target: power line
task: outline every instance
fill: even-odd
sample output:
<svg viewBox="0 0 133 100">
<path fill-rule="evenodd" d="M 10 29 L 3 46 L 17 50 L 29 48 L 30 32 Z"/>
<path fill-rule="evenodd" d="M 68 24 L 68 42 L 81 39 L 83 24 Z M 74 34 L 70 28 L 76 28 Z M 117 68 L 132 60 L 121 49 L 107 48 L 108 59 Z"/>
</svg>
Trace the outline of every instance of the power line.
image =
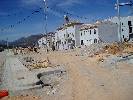
<svg viewBox="0 0 133 100">
<path fill-rule="evenodd" d="M 4 28 L 1 28 L 0 31 L 3 32 L 4 30 L 8 30 L 9 28 L 13 28 L 17 25 L 21 24 L 26 21 L 26 20 L 31 18 L 32 16 L 33 15 L 41 12 L 42 8 L 38 8 L 40 9 L 37 9 L 33 11 L 32 11 L 31 15 L 29 15 L 20 20 L 19 19 L 16 23 L 15 21 L 15 24 L 12 24 Z"/>
</svg>

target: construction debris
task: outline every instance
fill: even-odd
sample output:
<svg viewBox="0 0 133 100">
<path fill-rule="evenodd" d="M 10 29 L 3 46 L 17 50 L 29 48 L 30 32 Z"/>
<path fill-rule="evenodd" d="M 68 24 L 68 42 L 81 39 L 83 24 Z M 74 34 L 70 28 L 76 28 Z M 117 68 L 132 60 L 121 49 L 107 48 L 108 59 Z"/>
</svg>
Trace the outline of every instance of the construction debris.
<svg viewBox="0 0 133 100">
<path fill-rule="evenodd" d="M 132 53 L 133 51 L 133 44 L 131 43 L 132 44 L 128 43 L 111 43 L 113 44 L 105 43 L 99 43 L 97 44 L 93 44 L 89 46 L 86 46 L 82 47 L 81 52 L 80 50 L 80 54 L 75 54 L 78 55 L 83 56 L 87 56 L 91 57 L 95 55 L 100 55 L 98 54 L 106 53 L 116 55 L 114 54 L 128 53 Z"/>
<path fill-rule="evenodd" d="M 39 73 L 37 76 L 40 81 L 39 81 L 41 85 L 44 84 L 42 85 L 46 86 L 44 85 L 53 87 L 59 84 L 61 77 L 62 76 L 67 72 L 64 70 L 59 69 L 57 70 L 49 71 L 47 72 Z M 38 85 L 38 82 L 37 83 Z"/>
<path fill-rule="evenodd" d="M 84 56 L 88 56 L 91 57 L 100 53 L 104 52 L 103 48 L 108 44 L 106 43 L 100 43 L 96 44 L 91 44 L 93 45 L 83 47 L 80 52 L 80 55 Z"/>
<path fill-rule="evenodd" d="M 124 42 L 126 43 L 115 43 L 106 45 L 103 49 L 105 49 L 103 50 L 110 54 L 114 54 L 113 55 L 120 53 L 119 54 L 123 52 L 124 53 L 129 53 L 133 52 L 133 44 L 128 43 Z"/>
</svg>

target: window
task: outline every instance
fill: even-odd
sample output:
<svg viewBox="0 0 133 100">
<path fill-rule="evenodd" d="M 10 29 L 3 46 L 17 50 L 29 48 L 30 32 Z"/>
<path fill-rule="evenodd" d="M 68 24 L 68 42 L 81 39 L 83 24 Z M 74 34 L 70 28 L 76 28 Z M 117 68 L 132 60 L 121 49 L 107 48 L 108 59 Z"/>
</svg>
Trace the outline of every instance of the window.
<svg viewBox="0 0 133 100">
<path fill-rule="evenodd" d="M 123 34 L 123 38 L 124 40 L 124 36 Z"/>
<path fill-rule="evenodd" d="M 74 36 L 74 34 L 72 33 L 73 38 Z"/>
<path fill-rule="evenodd" d="M 84 45 L 84 43 L 82 39 L 81 41 L 81 45 Z"/>
<path fill-rule="evenodd" d="M 65 33 L 64 36 L 65 38 Z"/>
<path fill-rule="evenodd" d="M 133 34 L 129 34 L 129 37 L 130 39 L 133 38 Z"/>
<path fill-rule="evenodd" d="M 81 35 L 82 37 L 82 33 L 81 31 Z"/>
<path fill-rule="evenodd" d="M 69 33 L 68 36 L 69 38 Z"/>
<path fill-rule="evenodd" d="M 96 34 L 96 30 L 94 28 L 94 34 Z"/>
<path fill-rule="evenodd" d="M 94 39 L 94 43 L 97 43 L 97 39 Z"/>
<path fill-rule="evenodd" d="M 90 33 L 91 35 L 91 31 L 90 29 Z"/>
<path fill-rule="evenodd" d="M 131 21 L 128 21 L 128 26 L 132 26 Z"/>
<path fill-rule="evenodd" d="M 130 25 L 129 29 L 129 33 L 132 33 L 132 27 Z"/>
<path fill-rule="evenodd" d="M 124 31 L 124 29 L 121 30 Z"/>
<path fill-rule="evenodd" d="M 123 26 L 123 23 L 122 24 Z"/>
</svg>

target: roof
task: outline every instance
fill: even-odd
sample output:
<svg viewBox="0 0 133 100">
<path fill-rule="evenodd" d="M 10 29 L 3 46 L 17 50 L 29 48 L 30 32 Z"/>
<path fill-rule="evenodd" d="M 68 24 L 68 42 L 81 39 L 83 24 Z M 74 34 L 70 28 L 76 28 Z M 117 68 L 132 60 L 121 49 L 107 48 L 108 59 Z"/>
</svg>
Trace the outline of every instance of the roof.
<svg viewBox="0 0 133 100">
<path fill-rule="evenodd" d="M 86 30 L 96 28 L 98 27 L 94 24 L 83 24 L 82 26 L 81 24 L 80 30 Z"/>
<path fill-rule="evenodd" d="M 62 26 L 56 29 L 58 30 L 58 31 L 66 28 L 69 27 L 77 25 L 82 25 L 83 23 L 78 22 L 74 21 L 72 22 L 70 22 L 64 25 L 63 23 L 63 26 Z"/>
<path fill-rule="evenodd" d="M 97 21 L 96 23 L 92 24 L 85 24 L 81 25 L 80 29 L 81 31 L 84 30 L 92 29 L 96 28 L 102 24 L 104 23 L 105 24 L 114 24 L 110 21 Z"/>
</svg>

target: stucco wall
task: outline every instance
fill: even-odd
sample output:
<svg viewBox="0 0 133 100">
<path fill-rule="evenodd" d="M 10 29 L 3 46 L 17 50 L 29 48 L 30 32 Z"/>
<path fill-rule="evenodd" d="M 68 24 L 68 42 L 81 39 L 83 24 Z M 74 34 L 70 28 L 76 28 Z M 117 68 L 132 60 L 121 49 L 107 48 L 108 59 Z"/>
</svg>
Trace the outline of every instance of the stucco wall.
<svg viewBox="0 0 133 100">
<path fill-rule="evenodd" d="M 94 39 L 97 39 L 97 43 L 99 39 L 98 34 L 98 30 L 99 29 L 95 28 L 94 29 L 85 29 L 80 31 L 80 46 L 81 44 L 81 40 L 85 41 L 84 42 L 84 45 L 88 45 L 89 47 L 89 45 L 94 43 Z M 94 30 L 95 29 L 96 30 L 96 34 L 94 34 Z M 82 32 L 82 37 L 81 35 Z M 89 31 L 91 30 L 91 32 Z"/>
<path fill-rule="evenodd" d="M 102 24 L 98 26 L 99 39 L 103 42 L 107 42 L 108 43 L 117 41 L 116 42 L 120 41 L 119 40 L 118 33 L 118 26 L 117 25 L 112 23 L 113 24 L 107 23 L 102 23 Z"/>
</svg>

